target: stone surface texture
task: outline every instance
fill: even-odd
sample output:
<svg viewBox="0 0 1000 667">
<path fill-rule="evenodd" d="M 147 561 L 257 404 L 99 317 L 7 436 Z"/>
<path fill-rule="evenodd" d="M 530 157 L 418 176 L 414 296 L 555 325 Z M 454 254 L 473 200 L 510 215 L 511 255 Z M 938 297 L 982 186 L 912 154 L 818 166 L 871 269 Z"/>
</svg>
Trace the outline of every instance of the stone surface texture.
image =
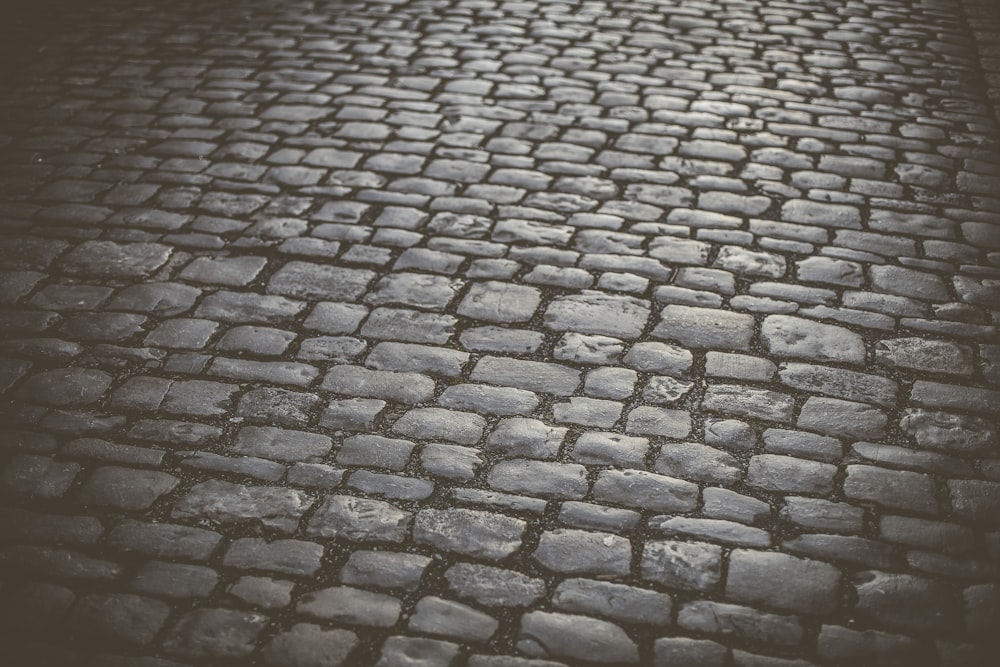
<svg viewBox="0 0 1000 667">
<path fill-rule="evenodd" d="M 1000 599 L 1000 8 L 987 0 L 633 0 L 87 0 L 42 0 L 5 10 L 0 51 L 0 643 L 5 664 L 86 667 L 305 667 L 422 665 L 459 667 L 995 665 Z"/>
</svg>

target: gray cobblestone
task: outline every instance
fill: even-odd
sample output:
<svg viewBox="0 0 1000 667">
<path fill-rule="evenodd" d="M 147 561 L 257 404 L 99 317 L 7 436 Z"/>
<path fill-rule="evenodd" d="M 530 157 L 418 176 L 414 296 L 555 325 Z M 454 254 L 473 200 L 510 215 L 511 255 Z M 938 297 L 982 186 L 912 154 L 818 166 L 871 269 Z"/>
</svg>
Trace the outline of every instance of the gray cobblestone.
<svg viewBox="0 0 1000 667">
<path fill-rule="evenodd" d="M 726 597 L 740 602 L 761 604 L 779 609 L 807 613 L 827 613 L 837 607 L 841 574 L 832 566 L 816 561 L 799 559 L 785 554 L 738 549 L 731 552 L 725 590 Z M 766 584 L 770 575 L 781 577 L 788 585 L 778 588 Z"/>
<path fill-rule="evenodd" d="M 857 610 L 860 615 L 872 619 L 880 626 L 890 629 L 913 629 L 923 631 L 933 631 L 943 629 L 955 622 L 959 616 L 956 605 L 947 587 L 936 581 L 908 575 L 898 575 L 875 571 L 857 574 L 855 585 L 858 597 Z"/>
<path fill-rule="evenodd" d="M 380 654 L 379 661 L 375 664 L 379 667 L 401 667 L 414 663 L 438 666 L 452 665 L 459 652 L 460 646 L 451 642 L 429 639 L 394 636 L 388 638 L 383 644 Z"/>
<path fill-rule="evenodd" d="M 142 596 L 118 593 L 109 594 L 93 594 L 82 597 L 75 605 L 68 621 L 72 633 L 90 641 L 101 640 L 135 646 L 150 644 L 155 636 L 163 626 L 169 614 L 169 606 L 158 600 Z"/>
<path fill-rule="evenodd" d="M 907 471 L 895 471 L 864 465 L 852 465 L 847 467 L 847 477 L 844 481 L 844 495 L 850 499 L 874 502 L 880 505 L 912 512 L 935 514 L 939 510 L 932 478 L 926 475 Z"/>
<path fill-rule="evenodd" d="M 627 339 L 635 339 L 640 335 L 649 316 L 649 307 L 646 302 L 631 297 L 607 295 L 599 292 L 585 291 L 578 295 L 556 298 L 545 311 L 546 326 L 557 331 L 569 331 L 621 337 Z"/>
<path fill-rule="evenodd" d="M 351 625 L 381 627 L 390 627 L 396 624 L 401 612 L 401 602 L 396 598 L 386 594 L 370 592 L 346 586 L 336 586 L 305 594 L 299 599 L 295 607 L 296 612 L 314 618 Z"/>
<path fill-rule="evenodd" d="M 328 665 L 333 666 L 345 664 L 351 652 L 358 644 L 357 635 L 350 631 L 339 629 L 326 630 L 314 624 L 300 623 L 293 626 L 289 631 L 281 633 L 269 640 L 261 653 L 265 664 L 277 666 L 291 664 L 314 665 Z"/>
<path fill-rule="evenodd" d="M 1000 547 L 996 406 L 1000 397 L 997 119 L 983 82 L 994 82 L 996 15 L 974 0 L 945 15 L 936 3 L 666 3 L 560 2 L 340 3 L 333 13 L 304 0 L 169 5 L 139 0 L 99 13 L 61 2 L 57 21 L 10 11 L 0 103 L 0 282 L 0 393 L 4 394 L 2 565 L 0 624 L 9 663 L 162 667 L 202 664 L 542 667 L 582 664 L 719 665 L 990 665 Z"/>
<path fill-rule="evenodd" d="M 217 571 L 204 566 L 170 563 L 159 561 L 148 561 L 137 573 L 132 582 L 132 588 L 140 592 L 174 599 L 201 598 L 207 597 L 215 587 L 219 579 Z"/>
<path fill-rule="evenodd" d="M 516 572 L 489 566 L 466 563 L 459 563 L 450 567 L 445 574 L 449 589 L 461 598 L 473 600 L 486 607 L 526 607 L 541 598 L 545 593 L 544 580 L 532 578 Z"/>
<path fill-rule="evenodd" d="M 588 490 L 585 467 L 578 465 L 528 459 L 511 459 L 496 463 L 491 469 L 487 480 L 491 487 L 502 491 L 547 497 L 574 499 L 582 498 Z"/>
<path fill-rule="evenodd" d="M 301 516 L 311 503 L 305 493 L 276 487 L 254 487 L 214 480 L 195 484 L 174 506 L 170 516 L 175 519 L 200 518 L 222 524 L 227 524 L 244 520 L 259 520 L 262 525 L 287 533 L 294 531 Z"/>
<path fill-rule="evenodd" d="M 337 537 L 360 542 L 374 541 L 379 542 L 400 542 L 407 536 L 413 515 L 387 502 L 343 495 L 336 495 L 328 498 L 320 505 L 309 521 L 306 531 L 307 535 L 324 538 Z"/>
<path fill-rule="evenodd" d="M 553 407 L 553 417 L 556 422 L 574 424 L 587 427 L 602 428 L 608 429 L 613 427 L 621 417 L 623 406 L 619 402 L 582 397 L 570 397 L 568 402 L 556 403 Z"/>
<path fill-rule="evenodd" d="M 886 433 L 887 417 L 881 410 L 869 405 L 835 399 L 810 397 L 800 410 L 796 425 L 804 429 L 835 437 L 876 440 L 880 439 Z"/>
<path fill-rule="evenodd" d="M 751 608 L 708 601 L 695 601 L 686 604 L 679 610 L 678 623 L 682 628 L 712 635 L 720 635 L 728 638 L 737 637 L 747 641 L 753 641 L 774 645 L 794 645 L 800 642 L 806 632 L 796 617 L 759 612 Z"/>
<path fill-rule="evenodd" d="M 173 626 L 163 644 L 165 650 L 168 654 L 197 660 L 202 659 L 236 658 L 248 655 L 252 651 L 254 642 L 266 623 L 264 615 L 221 608 L 199 608 L 181 617 Z"/>
<path fill-rule="evenodd" d="M 441 439 L 467 445 L 476 444 L 482 436 L 486 423 L 484 418 L 477 414 L 441 408 L 415 408 L 404 414 L 393 426 L 393 432 L 417 439 Z"/>
<path fill-rule="evenodd" d="M 656 511 L 690 511 L 696 506 L 699 488 L 693 483 L 644 471 L 632 470 L 619 471 L 615 470 L 607 470 L 599 473 L 592 492 L 594 499 L 643 510 Z"/>
<path fill-rule="evenodd" d="M 750 350 L 750 338 L 753 334 L 753 318 L 745 315 L 711 309 L 696 308 L 680 305 L 668 305 L 662 310 L 660 322 L 654 330 L 653 336 L 668 340 L 674 340 L 687 347 L 732 350 Z"/>
<path fill-rule="evenodd" d="M 262 570 L 284 574 L 304 576 L 313 575 L 319 568 L 324 549 L 318 544 L 297 540 L 277 540 L 269 542 L 259 538 L 241 538 L 234 541 L 225 553 L 222 562 L 225 566 L 243 569 Z"/>
<path fill-rule="evenodd" d="M 525 525 L 524 521 L 492 513 L 475 510 L 452 509 L 448 510 L 422 510 L 417 514 L 414 526 L 414 538 L 417 543 L 431 545 L 446 551 L 497 562 L 520 548 Z"/>
<path fill-rule="evenodd" d="M 155 471 L 137 470 L 113 466 L 105 466 L 97 469 L 90 475 L 77 495 L 77 501 L 83 504 L 130 510 L 142 510 L 147 509 L 162 496 L 170 492 L 180 481 L 171 474 Z"/>
<path fill-rule="evenodd" d="M 668 595 L 620 584 L 584 579 L 568 579 L 559 584 L 553 594 L 553 605 L 562 611 L 589 614 L 593 614 L 625 623 L 633 623 L 653 625 L 662 625 L 670 621 L 672 601 Z"/>
<path fill-rule="evenodd" d="M 517 645 L 519 650 L 535 657 L 562 657 L 574 660 L 586 660 L 600 663 L 623 664 L 633 664 L 638 662 L 638 647 L 617 625 L 581 616 L 536 611 L 523 615 Z"/>
<path fill-rule="evenodd" d="M 413 590 L 417 588 L 426 569 L 431 562 L 430 558 L 421 555 L 380 551 L 354 551 L 340 571 L 340 578 L 343 583 L 360 586 L 373 586 L 379 588 Z"/>
<path fill-rule="evenodd" d="M 567 433 L 567 428 L 549 426 L 539 420 L 520 417 L 513 417 L 499 421 L 487 440 L 486 445 L 488 450 L 500 451 L 509 456 L 522 456 L 530 458 L 547 459 L 554 459 Z"/>
<path fill-rule="evenodd" d="M 812 322 L 808 320 L 780 315 L 766 317 L 762 325 L 761 336 L 771 353 L 781 358 L 795 358 L 820 361 L 838 361 L 852 363 L 863 363 L 865 356 L 865 346 L 861 337 L 844 328 Z"/>
<path fill-rule="evenodd" d="M 516 387 L 522 389 L 565 396 L 574 392 L 580 382 L 580 373 L 566 366 L 539 362 L 487 356 L 483 356 L 475 366 L 470 376 L 472 380 L 493 384 Z"/>
<path fill-rule="evenodd" d="M 291 600 L 292 582 L 273 579 L 268 577 L 242 576 L 226 591 L 232 596 L 249 604 L 267 608 L 278 608 L 287 606 Z"/>
<path fill-rule="evenodd" d="M 630 541 L 612 534 L 566 529 L 556 529 L 541 535 L 538 546 L 532 554 L 533 559 L 549 570 L 563 574 L 586 574 L 605 577 L 625 577 L 630 570 L 631 548 Z"/>
</svg>

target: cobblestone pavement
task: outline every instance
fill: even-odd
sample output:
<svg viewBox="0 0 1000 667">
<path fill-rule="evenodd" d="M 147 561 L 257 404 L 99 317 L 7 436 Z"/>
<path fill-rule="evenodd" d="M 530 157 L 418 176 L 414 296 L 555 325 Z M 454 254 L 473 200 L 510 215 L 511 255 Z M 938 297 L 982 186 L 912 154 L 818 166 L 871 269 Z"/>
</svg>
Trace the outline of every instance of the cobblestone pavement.
<svg viewBox="0 0 1000 667">
<path fill-rule="evenodd" d="M 0 653 L 13 665 L 104 667 L 400 665 L 494 667 L 573 665 L 993 665 L 1000 618 L 1000 462 L 996 422 L 1000 393 L 1000 129 L 959 0 L 635 0 L 411 0 L 370 2 L 93 0 L 39 13 L 19 27 L 0 92 L 1 380 L 6 421 L 0 472 Z"/>
</svg>

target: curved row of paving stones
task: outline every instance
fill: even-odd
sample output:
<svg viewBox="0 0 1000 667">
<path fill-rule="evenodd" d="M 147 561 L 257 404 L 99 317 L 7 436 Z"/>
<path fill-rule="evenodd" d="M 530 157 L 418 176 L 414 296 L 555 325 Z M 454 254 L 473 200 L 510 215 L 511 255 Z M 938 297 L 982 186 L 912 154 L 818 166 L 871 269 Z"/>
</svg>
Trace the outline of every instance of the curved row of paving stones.
<svg viewBox="0 0 1000 667">
<path fill-rule="evenodd" d="M 81 8 L 72 34 L 54 35 L 3 101 L 2 387 L 12 428 L 4 439 L 2 536 L 4 653 L 39 665 L 333 664 L 522 665 L 612 663 L 728 665 L 985 664 L 998 613 L 1000 474 L 997 456 L 1000 139 L 963 26 L 950 7 L 894 2 L 455 2 L 198 4 Z"/>
</svg>

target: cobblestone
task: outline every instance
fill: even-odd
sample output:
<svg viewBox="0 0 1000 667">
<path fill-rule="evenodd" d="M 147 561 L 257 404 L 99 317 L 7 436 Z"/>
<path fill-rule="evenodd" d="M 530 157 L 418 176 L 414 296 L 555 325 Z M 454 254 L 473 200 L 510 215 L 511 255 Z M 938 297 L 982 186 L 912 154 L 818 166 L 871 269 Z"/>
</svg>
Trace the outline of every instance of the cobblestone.
<svg viewBox="0 0 1000 667">
<path fill-rule="evenodd" d="M 493 561 L 498 561 L 520 548 L 525 524 L 522 520 L 476 510 L 455 509 L 451 510 L 424 510 L 418 513 L 414 525 L 414 538 L 417 543 L 431 545 L 446 551 Z"/>
<path fill-rule="evenodd" d="M 7 14 L 0 94 L 0 398 L 5 426 L 0 465 L 0 631 L 8 661 L 28 665 L 167 667 L 202 664 L 554 667 L 558 665 L 989 665 L 997 615 L 1000 361 L 1000 273 L 996 15 L 980 0 L 945 9 L 940 3 L 711 1 L 697 3 L 352 1 L 208 3 L 105 0 L 99 12 L 78 2 Z"/>
<path fill-rule="evenodd" d="M 537 657 L 563 657 L 571 659 L 614 664 L 632 664 L 638 662 L 638 647 L 620 628 L 610 623 L 581 616 L 544 612 L 532 612 L 522 617 L 518 646 L 519 650 Z"/>
<path fill-rule="evenodd" d="M 297 613 L 327 621 L 337 621 L 354 626 L 392 627 L 398 621 L 401 611 L 401 602 L 396 598 L 386 594 L 370 592 L 348 586 L 336 586 L 305 594 L 300 598 L 295 607 Z"/>
</svg>

